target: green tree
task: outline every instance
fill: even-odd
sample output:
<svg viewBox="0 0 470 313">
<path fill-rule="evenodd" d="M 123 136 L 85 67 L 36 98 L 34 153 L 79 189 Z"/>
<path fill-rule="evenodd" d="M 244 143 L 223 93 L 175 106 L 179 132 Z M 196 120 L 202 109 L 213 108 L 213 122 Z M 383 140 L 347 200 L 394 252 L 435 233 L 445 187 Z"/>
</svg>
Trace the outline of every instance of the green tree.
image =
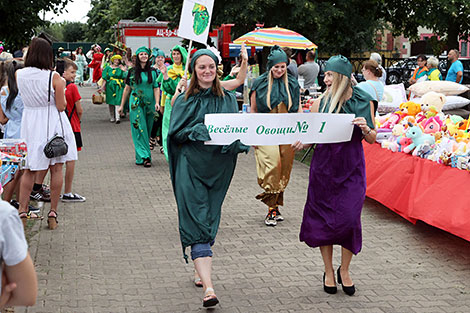
<svg viewBox="0 0 470 313">
<path fill-rule="evenodd" d="M 85 33 L 86 24 L 85 24 L 78 22 L 66 22 L 62 23 L 62 28 L 63 40 L 67 42 L 77 42 L 84 41 L 85 39 Z"/>
<path fill-rule="evenodd" d="M 0 20 L 2 24 L 0 28 L 0 39 L 6 42 L 7 48 L 14 50 L 28 43 L 38 26 L 47 24 L 41 18 L 39 14 L 44 11 L 52 11 L 56 14 L 62 12 L 65 6 L 70 0 L 37 0 L 33 1 L 27 0 L 15 0 L 14 2 L 6 1 L 0 1 Z"/>
<path fill-rule="evenodd" d="M 376 31 L 382 23 L 376 18 L 382 1 L 372 0 L 326 1 L 267 0 L 242 0 L 228 2 L 216 1 L 213 14 L 213 24 L 234 23 L 234 35 L 237 37 L 255 28 L 256 23 L 263 23 L 265 27 L 279 26 L 293 30 L 303 35 L 319 46 L 321 50 L 330 53 L 341 53 L 348 56 L 353 52 L 363 51 L 373 47 Z"/>
<path fill-rule="evenodd" d="M 110 8 L 112 0 L 92 0 L 91 3 L 92 9 L 87 13 L 88 18 L 87 25 L 87 36 L 86 34 L 87 41 L 98 42 L 111 42 L 114 32 L 112 27 L 116 22 L 113 21 L 111 17 L 111 10 Z"/>
<path fill-rule="evenodd" d="M 384 2 L 383 16 L 392 26 L 395 35 L 404 34 L 404 36 L 413 39 L 418 39 L 418 26 L 428 27 L 445 39 L 448 48 L 459 48 L 459 38 L 466 40 L 470 34 L 470 1 L 465 0 L 388 0 Z"/>
</svg>

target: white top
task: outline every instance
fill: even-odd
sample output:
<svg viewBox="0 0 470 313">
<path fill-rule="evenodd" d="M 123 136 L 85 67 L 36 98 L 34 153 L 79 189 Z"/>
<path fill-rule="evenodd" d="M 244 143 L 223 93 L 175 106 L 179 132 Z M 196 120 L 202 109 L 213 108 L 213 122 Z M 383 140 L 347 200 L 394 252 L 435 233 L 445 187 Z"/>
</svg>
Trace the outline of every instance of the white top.
<svg viewBox="0 0 470 313">
<path fill-rule="evenodd" d="M 24 234 L 23 226 L 18 214 L 17 210 L 6 201 L 0 200 L 0 255 L 4 263 L 9 266 L 13 266 L 18 264 L 27 258 L 28 247 Z"/>
<path fill-rule="evenodd" d="M 55 92 L 52 86 L 52 78 L 51 81 L 51 86 L 50 107 L 48 104 L 48 84 L 50 71 L 31 67 L 27 67 L 17 71 L 17 80 L 19 92 L 24 104 L 23 118 L 21 124 L 21 138 L 24 138 L 28 149 L 25 168 L 35 171 L 48 169 L 50 165 L 73 160 L 77 160 L 77 150 L 74 135 L 69 121 L 64 111 L 59 113 L 55 103 Z M 49 159 L 45 155 L 43 151 L 48 140 L 56 134 L 63 136 L 68 146 L 68 153 L 63 156 Z M 46 132 L 49 124 L 49 133 Z M 52 75 L 58 75 L 55 71 Z"/>
</svg>

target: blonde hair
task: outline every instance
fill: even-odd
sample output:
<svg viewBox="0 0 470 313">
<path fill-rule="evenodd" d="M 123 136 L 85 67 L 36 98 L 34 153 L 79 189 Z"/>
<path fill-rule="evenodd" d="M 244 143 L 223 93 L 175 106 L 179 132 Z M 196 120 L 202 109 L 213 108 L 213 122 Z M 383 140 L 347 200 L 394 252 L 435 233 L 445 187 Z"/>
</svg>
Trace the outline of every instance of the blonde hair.
<svg viewBox="0 0 470 313">
<path fill-rule="evenodd" d="M 348 88 L 352 88 L 351 82 L 350 78 L 336 72 L 332 72 L 333 76 L 333 80 L 331 86 L 326 91 L 323 95 L 321 95 L 320 99 L 324 99 L 328 104 L 329 101 L 330 105 L 329 108 L 328 113 L 339 113 L 341 110 L 343 105 L 346 101 L 347 93 Z"/>
<path fill-rule="evenodd" d="M 268 87 L 266 103 L 268 108 L 272 111 L 271 104 L 271 99 L 270 95 L 271 95 L 273 81 L 274 79 L 272 75 L 272 70 L 269 70 L 268 77 Z M 287 111 L 288 109 L 289 111 L 292 106 L 292 99 L 290 94 L 288 78 L 287 67 L 286 66 L 286 70 L 282 77 L 283 80 L 287 91 L 288 99 L 288 106 Z"/>
</svg>

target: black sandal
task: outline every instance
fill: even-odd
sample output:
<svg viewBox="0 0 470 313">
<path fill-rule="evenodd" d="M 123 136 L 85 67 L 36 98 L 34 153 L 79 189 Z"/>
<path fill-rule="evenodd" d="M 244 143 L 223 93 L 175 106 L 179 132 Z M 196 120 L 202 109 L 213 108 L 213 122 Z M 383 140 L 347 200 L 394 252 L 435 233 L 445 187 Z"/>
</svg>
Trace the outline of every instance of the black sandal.
<svg viewBox="0 0 470 313">
<path fill-rule="evenodd" d="M 54 210 L 50 210 L 48 214 L 48 226 L 50 230 L 55 230 L 53 229 L 57 228 L 58 224 L 57 218 L 58 216 L 57 212 Z M 53 214 L 52 216 L 50 215 Z"/>
<path fill-rule="evenodd" d="M 151 163 L 150 159 L 144 159 L 143 166 L 147 168 L 150 167 L 151 167 Z"/>
<path fill-rule="evenodd" d="M 154 150 L 155 146 L 156 146 L 157 142 L 156 138 L 150 138 L 149 140 L 149 144 L 150 150 Z"/>
</svg>

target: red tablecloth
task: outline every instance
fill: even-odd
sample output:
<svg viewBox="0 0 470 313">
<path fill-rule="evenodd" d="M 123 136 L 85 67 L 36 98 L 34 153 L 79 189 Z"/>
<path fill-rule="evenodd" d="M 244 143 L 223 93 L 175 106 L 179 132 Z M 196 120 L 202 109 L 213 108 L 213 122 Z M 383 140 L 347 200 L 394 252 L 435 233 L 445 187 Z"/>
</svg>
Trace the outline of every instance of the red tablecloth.
<svg viewBox="0 0 470 313">
<path fill-rule="evenodd" d="M 368 144 L 364 142 L 364 148 L 366 163 L 367 189 L 366 196 L 378 201 L 403 217 L 413 223 L 420 220 L 470 241 L 470 172 L 453 168 L 403 153 L 394 153 L 382 148 L 377 144 Z"/>
</svg>

